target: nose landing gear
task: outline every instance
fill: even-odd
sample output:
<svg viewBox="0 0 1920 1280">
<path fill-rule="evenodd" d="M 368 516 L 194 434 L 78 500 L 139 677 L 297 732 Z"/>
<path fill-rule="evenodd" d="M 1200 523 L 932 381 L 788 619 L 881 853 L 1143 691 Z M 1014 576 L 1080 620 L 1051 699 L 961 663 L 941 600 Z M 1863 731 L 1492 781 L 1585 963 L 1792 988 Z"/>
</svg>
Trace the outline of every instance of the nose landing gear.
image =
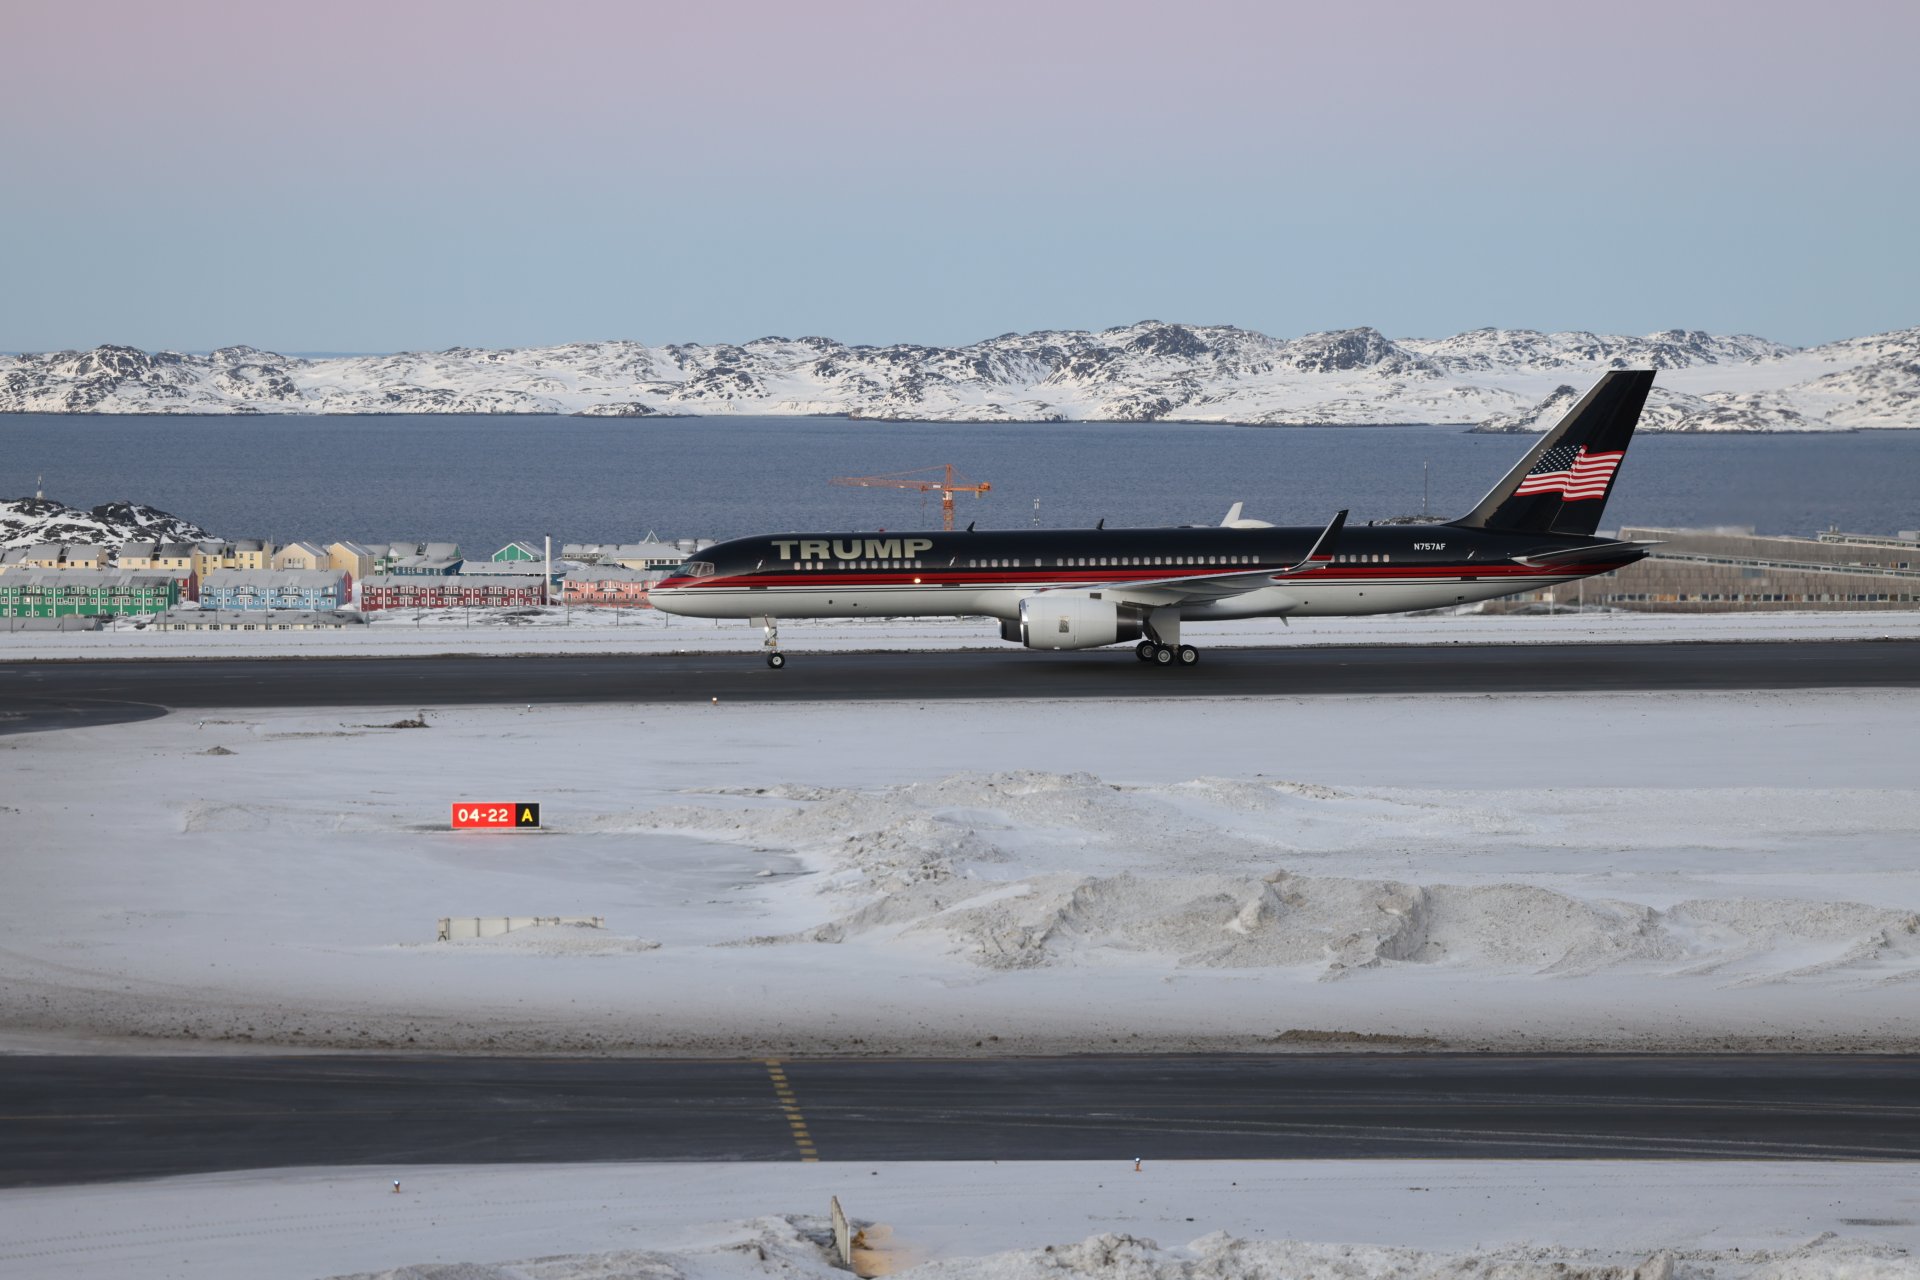
<svg viewBox="0 0 1920 1280">
<path fill-rule="evenodd" d="M 767 665 L 772 669 L 777 670 L 783 669 L 786 664 L 786 657 L 779 649 L 777 619 L 769 616 L 761 619 L 766 634 L 762 645 L 769 651 L 766 656 Z"/>
</svg>

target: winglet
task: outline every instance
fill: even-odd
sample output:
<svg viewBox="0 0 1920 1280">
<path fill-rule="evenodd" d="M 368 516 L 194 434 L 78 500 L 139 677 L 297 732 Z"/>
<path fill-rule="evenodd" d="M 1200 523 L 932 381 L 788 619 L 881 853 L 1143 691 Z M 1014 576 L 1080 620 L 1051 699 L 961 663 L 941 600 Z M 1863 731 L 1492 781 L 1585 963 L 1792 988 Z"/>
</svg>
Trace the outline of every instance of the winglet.
<svg viewBox="0 0 1920 1280">
<path fill-rule="evenodd" d="M 1323 554 L 1330 555 L 1349 513 L 1346 509 L 1340 510 L 1318 537 L 1305 558 L 1299 563 L 1284 572 L 1291 573 L 1311 567 Z"/>
</svg>

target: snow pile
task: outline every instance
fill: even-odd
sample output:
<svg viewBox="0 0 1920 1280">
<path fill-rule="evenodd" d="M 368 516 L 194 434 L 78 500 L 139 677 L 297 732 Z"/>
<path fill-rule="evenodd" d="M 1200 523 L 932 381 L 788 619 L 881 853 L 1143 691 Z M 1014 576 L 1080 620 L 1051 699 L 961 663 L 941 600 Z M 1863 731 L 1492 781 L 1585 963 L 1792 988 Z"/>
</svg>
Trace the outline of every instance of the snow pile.
<svg viewBox="0 0 1920 1280">
<path fill-rule="evenodd" d="M 1530 1246 L 1456 1253 L 1360 1244 L 1328 1244 L 1283 1240 L 1251 1240 L 1217 1232 L 1181 1248 L 1164 1249 L 1151 1239 L 1107 1232 L 1068 1246 L 1051 1246 L 978 1258 L 935 1261 L 902 1273 L 923 1280 L 1364 1280 L 1420 1277 L 1424 1280 L 1655 1280 L 1739 1276 L 1760 1280 L 1786 1280 L 1817 1276 L 1869 1280 L 1912 1280 L 1920 1275 L 1920 1263 L 1899 1247 L 1824 1237 L 1791 1248 L 1760 1251 L 1664 1249 L 1637 1261 L 1623 1261 L 1603 1251 Z"/>
<path fill-rule="evenodd" d="M 1920 392 L 1920 329 L 1886 334 L 1800 351 L 1757 337 L 1674 330 L 1635 336 L 1483 330 L 1448 338 L 1391 340 L 1367 326 L 1281 339 L 1238 328 L 1144 321 L 1107 330 L 1010 333 L 959 347 L 853 346 L 822 337 L 766 337 L 742 344 L 645 344 L 618 340 L 496 351 L 465 349 L 305 360 L 240 346 L 197 355 L 120 347 L 0 357 L 0 411 L 102 413 L 573 413 L 642 419 L 660 415 L 822 415 L 909 421 L 1177 421 L 1320 425 L 1508 421 L 1563 383 L 1586 383 L 1611 368 L 1651 368 L 1687 376 L 1662 386 L 1685 394 L 1663 402 L 1647 429 L 1771 431 L 1914 425 Z"/>
<path fill-rule="evenodd" d="M 1104 1232 L 1071 1244 L 927 1261 L 885 1274 L 922 1280 L 1401 1280 L 1704 1280 L 1708 1277 L 1747 1280 L 1908 1280 L 1920 1277 L 1920 1263 L 1898 1245 L 1842 1239 L 1830 1233 L 1788 1247 L 1748 1249 L 1669 1248 L 1630 1260 L 1604 1250 L 1533 1245 L 1441 1253 L 1409 1247 L 1250 1239 L 1216 1231 L 1181 1247 L 1164 1248 L 1151 1239 L 1122 1232 Z M 738 1280 L 766 1276 L 836 1278 L 849 1274 L 832 1263 L 824 1222 L 796 1217 L 767 1217 L 726 1226 L 722 1241 L 698 1248 L 551 1256 L 500 1264 L 426 1264 L 332 1278 L 336 1280 Z"/>
<path fill-rule="evenodd" d="M 751 846 L 790 849 L 820 874 L 817 892 L 859 904 L 794 935 L 750 938 L 756 944 L 870 940 L 887 946 L 932 941 L 971 964 L 993 970 L 1149 961 L 1179 967 L 1308 969 L 1324 980 L 1397 962 L 1571 978 L 1625 965 L 1754 984 L 1838 975 L 1893 983 L 1920 975 L 1920 916 L 1905 908 L 1774 899 L 1686 899 L 1666 908 L 1518 883 L 1453 884 L 1301 874 L 1276 862 L 1364 838 L 1431 843 L 1447 838 L 1526 835 L 1533 824 L 1498 810 L 1347 792 L 1317 784 L 1206 778 L 1170 787 L 1117 787 L 1091 775 L 1028 772 L 961 775 L 877 791 L 787 786 L 711 793 L 787 802 L 776 807 L 679 806 L 600 820 L 601 830 L 681 830 Z M 1110 873 L 1053 872 L 1015 877 L 1007 870 L 1050 848 L 1125 869 Z"/>
</svg>

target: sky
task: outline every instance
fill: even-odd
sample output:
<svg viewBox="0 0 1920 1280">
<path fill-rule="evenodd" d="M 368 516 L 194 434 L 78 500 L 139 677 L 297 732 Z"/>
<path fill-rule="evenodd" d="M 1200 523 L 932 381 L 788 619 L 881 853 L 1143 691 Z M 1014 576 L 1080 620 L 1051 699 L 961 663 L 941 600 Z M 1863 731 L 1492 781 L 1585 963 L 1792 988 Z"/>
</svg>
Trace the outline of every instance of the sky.
<svg viewBox="0 0 1920 1280">
<path fill-rule="evenodd" d="M 108 343 L 195 351 L 239 342 L 293 353 L 529 345 L 611 337 L 658 343 L 820 334 L 852 342 L 959 343 L 1014 330 L 1108 327 L 1144 319 L 1234 324 L 1282 336 L 1359 325 L 1424 337 L 1486 326 L 1637 332 L 1676 327 L 1755 333 L 1801 345 L 1920 324 L 1919 4 L 1904 0 L 1302 4 L 1229 0 L 882 0 L 652 4 L 651 0 L 333 0 L 323 4 L 8 0 L 0 35 L 0 350 L 52 350 Z"/>
</svg>

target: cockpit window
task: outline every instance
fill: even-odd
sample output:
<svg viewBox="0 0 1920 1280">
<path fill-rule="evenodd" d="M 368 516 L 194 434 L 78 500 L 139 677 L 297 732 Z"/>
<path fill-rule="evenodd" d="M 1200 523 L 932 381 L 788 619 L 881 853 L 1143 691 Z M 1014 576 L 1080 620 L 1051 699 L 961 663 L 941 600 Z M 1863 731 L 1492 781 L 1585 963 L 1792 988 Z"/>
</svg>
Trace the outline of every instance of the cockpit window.
<svg viewBox="0 0 1920 1280">
<path fill-rule="evenodd" d="M 673 576 L 695 578 L 711 576 L 715 573 L 715 567 L 712 562 L 697 560 L 691 560 L 682 563 L 674 571 Z"/>
</svg>

